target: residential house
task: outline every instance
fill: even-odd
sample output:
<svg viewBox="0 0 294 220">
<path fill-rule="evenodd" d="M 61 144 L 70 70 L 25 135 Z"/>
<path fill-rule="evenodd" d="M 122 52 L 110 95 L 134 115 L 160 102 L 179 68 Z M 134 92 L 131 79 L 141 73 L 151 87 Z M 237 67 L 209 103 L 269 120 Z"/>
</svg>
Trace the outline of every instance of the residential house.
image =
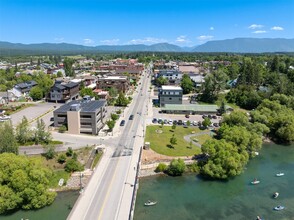
<svg viewBox="0 0 294 220">
<path fill-rule="evenodd" d="M 54 85 L 50 90 L 47 100 L 51 102 L 57 102 L 64 103 L 68 102 L 72 100 L 76 100 L 78 98 L 79 94 L 79 83 L 74 82 L 64 83 L 61 81 L 57 80 Z"/>
<path fill-rule="evenodd" d="M 13 89 L 8 91 L 14 94 L 13 95 L 17 97 L 18 98 L 22 96 L 24 96 L 28 95 L 31 89 L 32 88 L 38 84 L 33 80 L 32 80 L 30 81 L 29 81 L 17 84 L 12 88 Z"/>
</svg>

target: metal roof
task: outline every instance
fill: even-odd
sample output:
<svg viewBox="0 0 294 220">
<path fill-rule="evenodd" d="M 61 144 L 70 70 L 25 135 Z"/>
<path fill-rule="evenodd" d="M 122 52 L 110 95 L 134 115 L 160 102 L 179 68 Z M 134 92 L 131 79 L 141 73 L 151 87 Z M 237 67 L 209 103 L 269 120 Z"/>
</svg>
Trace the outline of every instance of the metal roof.
<svg viewBox="0 0 294 220">
<path fill-rule="evenodd" d="M 216 105 L 208 105 L 190 104 L 185 105 L 183 104 L 165 104 L 165 106 L 161 108 L 162 110 L 179 111 L 187 111 L 204 112 L 217 112 L 217 109 L 220 108 Z"/>
<path fill-rule="evenodd" d="M 102 100 L 88 101 L 79 100 L 75 100 L 63 105 L 59 108 L 54 111 L 54 112 L 59 113 L 65 113 L 68 111 L 70 111 L 72 105 L 79 104 L 80 104 L 81 113 L 82 112 L 94 112 L 98 109 L 102 107 L 106 104 L 106 100 Z"/>
</svg>

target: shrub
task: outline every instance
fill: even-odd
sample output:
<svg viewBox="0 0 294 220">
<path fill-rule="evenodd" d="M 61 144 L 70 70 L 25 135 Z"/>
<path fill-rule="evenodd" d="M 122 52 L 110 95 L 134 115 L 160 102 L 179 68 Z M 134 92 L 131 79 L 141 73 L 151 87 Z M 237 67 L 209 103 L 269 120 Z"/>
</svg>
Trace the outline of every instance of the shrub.
<svg viewBox="0 0 294 220">
<path fill-rule="evenodd" d="M 65 171 L 68 172 L 82 171 L 84 169 L 81 163 L 78 161 L 74 159 L 69 159 L 66 163 L 65 167 Z"/>
<path fill-rule="evenodd" d="M 67 131 L 67 127 L 64 125 L 63 125 L 59 127 L 58 132 L 61 133 L 65 133 L 63 132 Z"/>
<path fill-rule="evenodd" d="M 116 114 L 111 114 L 111 119 L 114 121 L 118 120 L 119 116 Z"/>
<path fill-rule="evenodd" d="M 58 163 L 62 164 L 66 162 L 66 155 L 64 154 L 60 154 L 57 159 Z"/>
<path fill-rule="evenodd" d="M 55 157 L 56 152 L 55 151 L 55 147 L 53 146 L 49 146 L 48 148 L 47 146 L 46 153 L 45 151 L 44 155 L 47 160 L 52 159 Z"/>
<path fill-rule="evenodd" d="M 167 165 L 163 163 L 159 163 L 155 170 L 155 172 L 158 172 L 156 173 L 160 172 L 164 172 L 166 170 L 167 166 Z"/>
<path fill-rule="evenodd" d="M 66 150 L 66 155 L 67 157 L 71 157 L 73 155 L 73 151 L 71 147 L 68 147 L 67 152 Z"/>
<path fill-rule="evenodd" d="M 171 164 L 167 167 L 166 171 L 168 175 L 175 176 L 181 176 L 184 171 L 185 171 L 186 167 L 185 162 L 184 164 L 184 160 L 179 158 L 180 159 L 174 159 L 169 163 Z"/>
</svg>

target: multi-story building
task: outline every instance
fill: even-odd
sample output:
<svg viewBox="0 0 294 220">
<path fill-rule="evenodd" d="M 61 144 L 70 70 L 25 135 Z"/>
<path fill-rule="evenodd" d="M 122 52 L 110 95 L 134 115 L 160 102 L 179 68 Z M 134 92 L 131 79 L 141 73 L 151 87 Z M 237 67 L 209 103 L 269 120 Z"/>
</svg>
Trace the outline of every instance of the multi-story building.
<svg viewBox="0 0 294 220">
<path fill-rule="evenodd" d="M 158 94 L 160 107 L 164 107 L 166 103 L 167 104 L 182 104 L 183 91 L 181 87 L 177 86 L 162 86 Z"/>
<path fill-rule="evenodd" d="M 96 89 L 108 90 L 113 87 L 117 89 L 119 91 L 125 93 L 129 90 L 130 84 L 130 82 L 127 76 L 122 76 L 120 75 L 114 76 L 110 75 L 112 76 L 107 76 L 98 78 Z"/>
<path fill-rule="evenodd" d="M 47 100 L 51 102 L 56 102 L 65 103 L 77 99 L 79 95 L 79 83 L 72 82 L 66 83 L 61 82 L 63 81 L 55 81 L 55 82 L 54 86 L 50 89 Z"/>
<path fill-rule="evenodd" d="M 97 135 L 104 125 L 106 121 L 105 117 L 106 117 L 106 100 L 98 100 L 92 101 L 87 99 L 85 100 L 75 100 L 68 103 L 62 106 L 54 111 L 54 126 L 59 127 L 63 125 L 67 126 L 68 130 L 68 133 L 75 134 L 86 133 L 90 134 Z"/>
<path fill-rule="evenodd" d="M 169 84 L 179 84 L 182 78 L 182 73 L 176 70 L 160 70 L 157 75 L 157 78 L 160 77 L 166 78 L 169 82 Z"/>
</svg>

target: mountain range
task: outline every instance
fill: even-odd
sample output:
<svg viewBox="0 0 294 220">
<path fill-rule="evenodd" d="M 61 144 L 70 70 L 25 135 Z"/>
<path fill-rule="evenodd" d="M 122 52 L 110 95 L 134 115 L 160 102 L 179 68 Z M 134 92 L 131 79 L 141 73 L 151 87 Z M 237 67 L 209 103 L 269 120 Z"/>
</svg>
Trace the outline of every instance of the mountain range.
<svg viewBox="0 0 294 220">
<path fill-rule="evenodd" d="M 192 47 L 179 47 L 179 46 L 167 43 L 161 43 L 150 45 L 139 44 L 135 45 L 110 45 L 88 46 L 64 43 L 51 43 L 29 44 L 13 43 L 0 41 L 0 56 L 22 54 L 30 55 L 39 54 L 64 54 L 87 53 L 110 52 L 137 52 L 141 51 L 162 52 L 220 52 L 243 53 L 287 52 L 294 52 L 294 39 L 272 38 L 236 38 L 234 39 L 210 41 L 198 46 Z"/>
</svg>

